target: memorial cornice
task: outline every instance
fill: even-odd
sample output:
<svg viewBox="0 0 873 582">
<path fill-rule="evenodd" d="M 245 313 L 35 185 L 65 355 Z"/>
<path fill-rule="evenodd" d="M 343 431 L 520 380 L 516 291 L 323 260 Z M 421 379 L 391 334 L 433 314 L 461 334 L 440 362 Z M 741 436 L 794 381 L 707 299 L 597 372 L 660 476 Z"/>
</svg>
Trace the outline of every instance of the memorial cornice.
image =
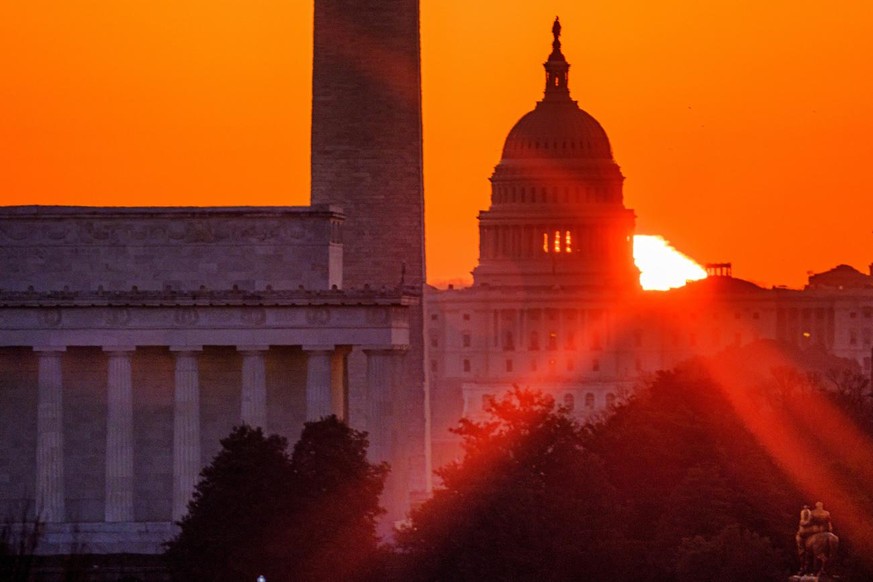
<svg viewBox="0 0 873 582">
<path fill-rule="evenodd" d="M 235 306 L 309 306 L 317 305 L 330 306 L 405 306 L 419 303 L 421 291 L 413 287 L 400 288 L 333 290 L 277 290 L 249 291 L 238 290 L 158 291 L 143 290 L 111 291 L 0 291 L 0 307 L 127 307 L 142 306 L 146 307 Z"/>
</svg>

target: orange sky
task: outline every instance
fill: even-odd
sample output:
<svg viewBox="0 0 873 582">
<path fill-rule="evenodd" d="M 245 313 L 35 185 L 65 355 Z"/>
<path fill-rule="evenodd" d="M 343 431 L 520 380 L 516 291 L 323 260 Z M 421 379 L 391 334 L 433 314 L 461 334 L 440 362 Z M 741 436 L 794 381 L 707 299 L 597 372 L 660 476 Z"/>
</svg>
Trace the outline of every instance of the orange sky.
<svg viewBox="0 0 873 582">
<path fill-rule="evenodd" d="M 429 278 L 434 281 L 465 277 L 476 261 L 476 212 L 488 206 L 489 178 L 509 128 L 542 96 L 542 64 L 549 51 L 551 20 L 559 13 L 564 26 L 563 49 L 572 66 L 569 86 L 575 99 L 604 125 L 625 176 L 625 204 L 637 211 L 639 232 L 662 235 L 697 261 L 733 261 L 735 275 L 766 284 L 803 285 L 808 270 L 821 271 L 844 261 L 864 271 L 873 259 L 873 3 L 867 1 L 699 0 L 632 1 L 422 0 L 426 198 Z M 237 2 L 227 0 L 82 0 L 78 2 L 6 0 L 0 8 L 0 204 L 169 205 L 307 204 L 309 184 L 308 162 L 312 5 L 303 0 Z"/>
</svg>

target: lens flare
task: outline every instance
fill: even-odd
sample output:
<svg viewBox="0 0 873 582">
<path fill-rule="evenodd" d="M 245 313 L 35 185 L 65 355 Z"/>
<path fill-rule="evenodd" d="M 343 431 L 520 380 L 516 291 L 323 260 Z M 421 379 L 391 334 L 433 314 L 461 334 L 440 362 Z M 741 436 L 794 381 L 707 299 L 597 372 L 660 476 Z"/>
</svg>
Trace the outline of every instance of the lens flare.
<svg viewBox="0 0 873 582">
<path fill-rule="evenodd" d="M 635 235 L 633 245 L 633 255 L 636 266 L 641 271 L 640 280 L 641 287 L 645 290 L 665 290 L 683 286 L 688 282 L 706 278 L 707 274 L 704 268 L 688 257 L 671 246 L 666 240 L 659 236 L 649 235 Z"/>
</svg>

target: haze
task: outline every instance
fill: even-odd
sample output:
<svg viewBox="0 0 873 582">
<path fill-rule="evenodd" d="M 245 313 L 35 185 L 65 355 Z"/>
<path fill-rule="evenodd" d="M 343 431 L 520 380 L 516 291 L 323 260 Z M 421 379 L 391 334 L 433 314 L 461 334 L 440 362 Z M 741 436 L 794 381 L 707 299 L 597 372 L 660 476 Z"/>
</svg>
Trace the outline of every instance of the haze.
<svg viewBox="0 0 873 582">
<path fill-rule="evenodd" d="M 542 97 L 542 63 L 548 54 L 551 22 L 558 13 L 564 25 L 563 50 L 571 64 L 570 84 L 574 99 L 604 125 L 626 178 L 625 203 L 637 212 L 639 233 L 660 235 L 698 262 L 733 261 L 735 275 L 765 284 L 803 285 L 807 274 L 845 262 L 865 271 L 873 258 L 873 180 L 869 136 L 873 133 L 872 4 L 859 0 L 837 3 L 673 0 L 659 3 L 619 0 L 609 3 L 427 0 L 422 3 L 428 274 L 433 282 L 466 278 L 477 257 L 476 213 L 488 206 L 490 176 L 509 128 Z M 4 204 L 168 205 L 303 205 L 309 201 L 309 138 L 312 2 L 124 2 L 51 3 L 15 1 L 0 6 L 0 201 Z"/>
</svg>

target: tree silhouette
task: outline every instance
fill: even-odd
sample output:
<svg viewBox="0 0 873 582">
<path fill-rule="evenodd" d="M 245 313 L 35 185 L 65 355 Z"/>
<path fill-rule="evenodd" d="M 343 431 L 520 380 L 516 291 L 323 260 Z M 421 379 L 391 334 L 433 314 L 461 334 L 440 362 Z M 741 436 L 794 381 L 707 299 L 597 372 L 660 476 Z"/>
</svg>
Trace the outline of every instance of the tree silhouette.
<svg viewBox="0 0 873 582">
<path fill-rule="evenodd" d="M 563 410 L 556 410 L 552 397 L 517 387 L 501 399 L 492 399 L 487 409 L 491 419 L 481 422 L 462 420 L 456 431 L 463 439 L 464 458 L 438 471 L 443 483 L 432 498 L 411 514 L 411 524 L 400 533 L 398 540 L 404 579 L 431 580 L 551 580 L 602 579 L 599 573 L 609 565 L 601 558 L 604 547 L 612 541 L 612 526 L 616 511 L 601 463 L 584 448 L 584 430 Z"/>
<path fill-rule="evenodd" d="M 287 440 L 277 435 L 265 436 L 262 430 L 245 425 L 234 428 L 229 436 L 221 440 L 222 447 L 210 465 L 203 469 L 186 514 L 179 523 L 181 532 L 167 545 L 166 558 L 171 569 L 178 580 L 227 582 L 241 580 L 254 580 L 260 573 L 269 576 L 278 572 L 269 570 L 274 560 L 267 547 L 269 541 L 276 532 L 276 512 L 288 504 L 291 469 L 287 453 Z"/>
<path fill-rule="evenodd" d="M 388 471 L 387 463 L 375 465 L 368 462 L 366 456 L 368 445 L 367 434 L 350 428 L 333 415 L 317 422 L 306 423 L 299 442 L 295 445 L 290 464 L 293 496 L 280 519 L 281 534 L 272 543 L 273 550 L 286 566 L 281 580 L 374 580 L 382 578 L 382 561 L 376 531 L 377 518 L 384 512 L 378 502 Z"/>
<path fill-rule="evenodd" d="M 179 523 L 181 531 L 167 546 L 166 558 L 176 579 L 194 582 L 254 580 L 261 574 L 271 581 L 362 580 L 378 575 L 380 563 L 374 522 L 381 512 L 378 502 L 388 465 L 372 465 L 366 461 L 367 434 L 349 428 L 334 416 L 305 424 L 300 440 L 289 459 L 286 439 L 276 435 L 265 436 L 260 428 L 235 427 L 230 435 L 221 441 L 222 449 L 202 472 L 186 515 Z"/>
</svg>

